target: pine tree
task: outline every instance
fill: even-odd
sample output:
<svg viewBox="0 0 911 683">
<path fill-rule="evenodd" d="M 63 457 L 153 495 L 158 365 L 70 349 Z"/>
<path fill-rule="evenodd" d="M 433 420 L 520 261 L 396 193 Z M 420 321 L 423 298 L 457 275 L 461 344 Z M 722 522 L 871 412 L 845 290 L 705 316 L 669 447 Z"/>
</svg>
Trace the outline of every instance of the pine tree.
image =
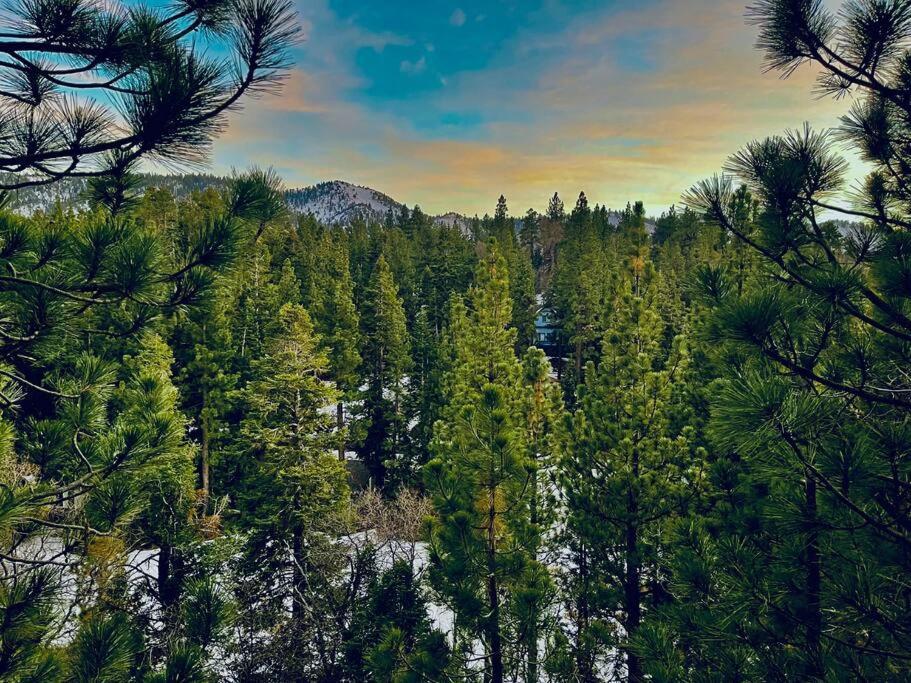
<svg viewBox="0 0 911 683">
<path fill-rule="evenodd" d="M 557 192 L 555 192 L 553 196 L 549 201 L 547 212 L 547 217 L 553 221 L 562 223 L 565 219 L 565 214 L 564 205 Z"/>
<path fill-rule="evenodd" d="M 454 364 L 446 379 L 448 402 L 439 421 L 433 447 L 435 457 L 425 468 L 426 485 L 433 492 L 437 515 L 431 530 L 432 582 L 456 613 L 457 643 L 470 643 L 479 636 L 484 648 L 486 677 L 495 683 L 502 683 L 518 663 L 510 659 L 507 617 L 512 608 L 512 589 L 536 564 L 525 543 L 530 532 L 528 512 L 530 479 L 533 465 L 528 458 L 521 411 L 521 366 L 514 352 L 515 331 L 510 328 L 511 310 L 506 264 L 495 243 L 479 269 L 469 296 L 471 311 L 458 304 L 452 314 Z"/>
<path fill-rule="evenodd" d="M 534 209 L 529 208 L 522 221 L 522 225 L 519 236 L 520 242 L 528 252 L 529 258 L 536 271 L 540 264 L 539 242 L 540 238 L 540 217 Z"/>
<path fill-rule="evenodd" d="M 305 614 L 311 546 L 325 543 L 323 535 L 337 530 L 348 506 L 347 471 L 332 450 L 331 420 L 326 411 L 337 399 L 334 391 L 322 378 L 328 367 L 328 359 L 322 351 L 308 313 L 300 305 L 286 304 L 279 311 L 278 331 L 268 342 L 263 356 L 254 363 L 254 377 L 241 392 L 246 414 L 241 427 L 242 443 L 248 450 L 241 505 L 253 534 L 250 547 L 256 566 L 273 572 L 269 579 L 278 589 L 280 603 L 291 602 L 291 622 L 286 626 L 292 640 Z M 287 670 L 294 670 L 294 653 L 288 653 Z M 307 643 L 291 642 L 292 647 L 303 648 Z"/>
<path fill-rule="evenodd" d="M 496 208 L 489 235 L 507 249 L 515 243 L 515 236 L 514 223 L 513 219 L 509 217 L 509 212 L 505 196 L 500 195 Z"/>
<path fill-rule="evenodd" d="M 415 318 L 412 328 L 412 370 L 409 376 L 409 388 L 407 414 L 409 423 L 413 425 L 409 432 L 407 456 L 393 474 L 395 482 L 406 485 L 421 485 L 420 469 L 429 457 L 434 425 L 440 414 L 441 407 L 445 399 L 443 395 L 443 375 L 446 369 L 447 359 L 443 346 L 443 335 L 435 333 L 431 325 L 431 313 L 428 306 L 422 306 Z"/>
<path fill-rule="evenodd" d="M 129 175 L 125 172 L 141 158 L 151 154 L 174 165 L 203 161 L 227 114 L 244 96 L 274 88 L 289 69 L 289 50 L 299 32 L 291 3 L 211 2 L 204 6 L 184 3 L 163 10 L 142 4 L 126 14 L 117 8 L 86 2 L 54 2 L 41 4 L 15 3 L 8 8 L 7 27 L 0 50 L 8 59 L 2 65 L 3 80 L 8 84 L 1 96 L 7 109 L 8 143 L 0 156 L 0 169 L 8 176 L 0 185 L 6 189 L 49 184 L 67 176 L 92 178 L 92 189 L 113 198 Z M 227 59 L 217 59 L 205 53 L 217 47 Z"/>
<path fill-rule="evenodd" d="M 394 461 L 400 454 L 405 433 L 403 418 L 404 379 L 411 363 L 409 353 L 410 343 L 402 300 L 391 271 L 384 256 L 380 254 L 371 277 L 361 318 L 364 342 L 363 359 L 367 389 L 363 404 L 364 418 L 368 423 L 365 439 L 360 451 L 375 484 L 383 486 L 388 461 Z"/>
<path fill-rule="evenodd" d="M 566 442 L 563 400 L 559 385 L 550 378 L 551 364 L 543 352 L 533 347 L 527 350 L 522 360 L 523 386 L 523 404 L 525 439 L 531 470 L 528 501 L 529 528 L 524 547 L 533 559 L 516 592 L 516 618 L 526 653 L 524 680 L 528 683 L 539 682 L 545 656 L 540 651 L 540 641 L 549 642 L 555 616 L 552 611 L 556 598 L 556 590 L 547 567 L 553 564 L 559 551 L 555 549 L 553 530 L 557 512 L 555 481 L 559 463 L 565 452 Z"/>
<path fill-rule="evenodd" d="M 584 385 L 579 387 L 579 405 L 573 420 L 572 457 L 564 459 L 563 484 L 568 499 L 567 528 L 578 540 L 577 547 L 585 551 L 576 560 L 583 604 L 577 629 L 590 629 L 591 634 L 580 633 L 580 643 L 593 636 L 609 647 L 618 647 L 624 656 L 627 681 L 645 681 L 642 665 L 635 643 L 646 612 L 659 600 L 663 579 L 659 563 L 664 547 L 668 520 L 682 512 L 684 499 L 700 484 L 698 461 L 690 451 L 690 432 L 673 414 L 681 409 L 675 400 L 675 383 L 685 381 L 687 358 L 684 340 L 678 336 L 668 350 L 664 345 L 666 323 L 659 317 L 657 276 L 651 276 L 648 283 L 636 290 L 633 278 L 627 279 L 612 306 L 613 312 L 605 336 L 599 367 L 589 366 Z M 599 664 L 583 649 L 577 674 L 583 680 L 593 680 Z M 612 637 L 615 614 L 624 635 Z"/>
<path fill-rule="evenodd" d="M 582 236 L 592 227 L 592 212 L 589 206 L 587 198 L 584 192 L 580 192 L 578 199 L 567 221 L 567 234 L 569 237 Z"/>
<path fill-rule="evenodd" d="M 716 544 L 708 533 L 696 536 L 705 556 L 719 558 L 706 567 L 705 600 L 743 618 L 724 635 L 731 651 L 744 643 L 757 658 L 744 660 L 755 676 L 817 680 L 848 676 L 861 680 L 896 680 L 907 677 L 907 589 L 881 590 L 908 571 L 907 461 L 898 455 L 908 450 L 906 349 L 909 336 L 907 271 L 907 176 L 902 141 L 907 132 L 908 84 L 901 74 L 907 61 L 906 7 L 900 3 L 846 3 L 838 15 L 823 4 L 775 1 L 757 3 L 751 10 L 768 65 L 788 76 L 803 61 L 817 62 L 822 91 L 835 94 L 851 93 L 854 101 L 839 132 L 873 168 L 845 203 L 832 199 L 845 189 L 846 162 L 833 151 L 831 136 L 805 128 L 749 144 L 727 162 L 727 176 L 701 182 L 686 195 L 687 203 L 745 245 L 761 265 L 752 282 L 733 279 L 721 268 L 705 269 L 700 275 L 704 296 L 715 306 L 715 340 L 731 368 L 714 404 L 712 432 L 727 469 L 726 490 L 743 499 L 742 512 L 730 509 L 723 517 L 727 534 Z M 755 221 L 746 220 L 735 182 L 742 181 L 759 203 Z M 823 221 L 823 210 L 863 223 L 840 229 Z M 697 632 L 693 640 L 704 654 L 704 636 Z"/>
<path fill-rule="evenodd" d="M 233 308 L 231 338 L 241 379 L 246 380 L 250 377 L 253 362 L 264 354 L 266 345 L 277 330 L 278 311 L 286 303 L 301 303 L 300 286 L 289 264 L 284 264 L 277 281 L 271 253 L 267 245 L 261 240 L 252 245 L 252 254 L 239 265 L 234 274 L 232 285 Z"/>
<path fill-rule="evenodd" d="M 620 269 L 617 254 L 589 230 L 560 243 L 560 258 L 545 295 L 560 330 L 560 342 L 568 346 L 565 352 L 572 364 L 560 375 L 569 404 L 574 400 L 576 386 L 583 382 L 587 361 L 597 362 L 600 356 L 600 347 L 607 319 L 611 313 L 610 303 L 616 284 L 616 272 Z"/>
<path fill-rule="evenodd" d="M 210 305 L 190 312 L 175 328 L 173 347 L 186 356 L 177 359 L 181 367 L 179 376 L 183 407 L 195 422 L 194 434 L 199 444 L 198 478 L 203 514 L 207 512 L 212 491 L 211 471 L 214 452 L 219 444 L 219 434 L 225 422 L 230 403 L 229 397 L 236 386 L 236 376 L 232 371 L 232 346 L 229 309 L 230 297 L 226 285 L 222 285 Z"/>
<path fill-rule="evenodd" d="M 335 383 L 339 398 L 336 407 L 336 425 L 339 460 L 345 460 L 346 436 L 344 401 L 353 399 L 358 388 L 360 378 L 358 372 L 361 364 L 359 318 L 354 299 L 354 283 L 351 276 L 347 248 L 336 247 L 330 250 L 333 258 L 328 259 L 327 267 L 321 270 L 319 281 L 311 284 L 313 304 L 318 331 L 329 360 L 329 373 Z"/>
<path fill-rule="evenodd" d="M 374 580 L 369 588 L 366 602 L 358 606 L 346 645 L 346 669 L 350 680 L 373 680 L 385 682 L 435 680 L 445 677 L 450 667 L 451 653 L 442 633 L 432 628 L 428 616 L 428 606 L 410 565 L 400 561 Z"/>
<path fill-rule="evenodd" d="M 507 260 L 510 279 L 510 293 L 512 301 L 512 316 L 511 325 L 517 332 L 516 349 L 517 353 L 522 353 L 535 343 L 535 325 L 538 306 L 535 285 L 535 278 L 532 264 L 525 250 L 516 245 L 507 250 Z"/>
</svg>

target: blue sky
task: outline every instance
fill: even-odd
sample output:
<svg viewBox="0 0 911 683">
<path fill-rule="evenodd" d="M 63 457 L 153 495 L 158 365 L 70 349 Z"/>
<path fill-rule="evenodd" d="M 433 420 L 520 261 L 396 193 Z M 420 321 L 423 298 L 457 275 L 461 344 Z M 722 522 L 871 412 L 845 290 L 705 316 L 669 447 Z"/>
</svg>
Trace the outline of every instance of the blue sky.
<svg viewBox="0 0 911 683">
<path fill-rule="evenodd" d="M 471 214 L 489 212 L 503 192 L 515 213 L 542 206 L 555 190 L 570 201 L 583 189 L 593 201 L 619 206 L 640 198 L 655 212 L 675 201 L 690 184 L 719 168 L 727 155 L 752 138 L 809 122 L 822 127 L 833 125 L 846 104 L 813 99 L 811 71 L 801 72 L 787 82 L 761 71 L 761 56 L 752 48 L 754 29 L 744 23 L 742 0 L 655 0 L 600 2 L 594 0 L 404 1 L 313 0 L 299 4 L 304 39 L 295 53 L 295 65 L 282 95 L 256 101 L 234 116 L 227 134 L 215 145 L 214 170 L 258 164 L 274 166 L 292 186 L 339 178 L 367 185 L 433 212 L 456 210 Z"/>
</svg>

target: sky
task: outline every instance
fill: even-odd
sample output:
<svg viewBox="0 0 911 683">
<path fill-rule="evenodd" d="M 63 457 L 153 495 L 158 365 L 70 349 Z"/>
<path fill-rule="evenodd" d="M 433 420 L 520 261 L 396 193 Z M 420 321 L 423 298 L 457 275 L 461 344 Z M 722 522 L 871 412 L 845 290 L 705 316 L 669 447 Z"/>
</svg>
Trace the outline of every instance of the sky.
<svg viewBox="0 0 911 683">
<path fill-rule="evenodd" d="M 748 141 L 808 123 L 821 128 L 833 127 L 848 104 L 818 97 L 813 92 L 814 73 L 807 66 L 787 80 L 763 71 L 761 54 L 754 49 L 756 28 L 744 20 L 745 0 L 334 0 L 298 0 L 303 39 L 294 51 L 295 64 L 281 94 L 246 103 L 214 147 L 213 170 L 243 169 L 253 164 L 275 167 L 290 188 L 338 179 L 371 187 L 432 214 L 453 210 L 470 215 L 492 213 L 499 195 L 504 193 L 513 214 L 543 208 L 556 190 L 570 207 L 581 190 L 594 202 L 618 209 L 630 201 L 643 200 L 650 214 L 659 214 L 695 182 L 719 170 L 727 157 Z"/>
</svg>

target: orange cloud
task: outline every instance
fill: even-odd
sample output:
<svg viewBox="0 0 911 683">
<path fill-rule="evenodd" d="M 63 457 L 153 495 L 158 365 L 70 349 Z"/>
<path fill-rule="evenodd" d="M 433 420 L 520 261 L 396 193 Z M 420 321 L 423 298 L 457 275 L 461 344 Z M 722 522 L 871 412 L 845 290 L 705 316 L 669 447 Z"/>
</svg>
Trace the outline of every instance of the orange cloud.
<svg viewBox="0 0 911 683">
<path fill-rule="evenodd" d="M 431 212 L 458 210 L 469 214 L 491 212 L 501 191 L 516 214 L 530 206 L 541 208 L 555 190 L 570 204 L 581 189 L 594 201 L 617 207 L 641 198 L 654 213 L 679 199 L 681 192 L 701 178 L 718 170 L 727 156 L 751 139 L 800 125 L 806 119 L 819 128 L 834 125 L 846 103 L 812 99 L 813 70 L 803 69 L 786 81 L 762 72 L 762 56 L 752 47 L 756 30 L 743 22 L 743 0 L 665 0 L 646 9 L 633 8 L 607 14 L 599 21 L 587 19 L 550 36 L 521 36 L 503 50 L 513 57 L 487 69 L 454 77 L 440 97 L 467 107 L 482 107 L 498 98 L 525 115 L 492 121 L 481 127 L 474 139 L 429 139 L 404 121 L 346 100 L 340 92 L 358 83 L 331 54 L 322 73 L 294 71 L 283 96 L 262 101 L 235 120 L 217 149 L 216 161 L 229 158 L 276 166 L 291 185 L 341 178 L 375 188 Z M 651 31 L 682 29 L 693 39 L 663 42 L 650 56 L 660 68 L 631 73 L 602 47 L 622 36 Z M 509 90 L 508 83 L 529 81 L 523 56 L 547 47 L 559 48 L 559 57 L 534 72 L 530 87 Z"/>
</svg>

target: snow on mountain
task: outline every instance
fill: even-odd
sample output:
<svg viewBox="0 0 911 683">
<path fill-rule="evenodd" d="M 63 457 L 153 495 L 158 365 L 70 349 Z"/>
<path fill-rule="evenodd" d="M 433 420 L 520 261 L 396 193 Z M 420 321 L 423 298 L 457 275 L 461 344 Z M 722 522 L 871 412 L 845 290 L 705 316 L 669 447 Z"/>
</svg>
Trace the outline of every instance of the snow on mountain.
<svg viewBox="0 0 911 683">
<path fill-rule="evenodd" d="M 451 228 L 457 228 L 464 236 L 470 236 L 471 232 L 471 220 L 464 215 L 454 212 L 449 212 L 442 215 L 434 217 L 434 224 Z"/>
<path fill-rule="evenodd" d="M 306 215 L 311 215 L 320 222 L 329 225 L 346 225 L 358 219 L 368 222 L 382 222 L 390 211 L 394 214 L 401 210 L 402 205 L 386 195 L 370 188 L 336 180 L 301 189 L 288 190 L 286 194 L 290 207 L 296 212 Z"/>
<path fill-rule="evenodd" d="M 616 228 L 620 223 L 622 219 L 622 213 L 618 211 L 609 210 L 607 220 L 611 226 Z M 646 218 L 645 223 L 645 229 L 647 234 L 654 235 L 657 228 L 657 225 L 652 221 Z"/>
<path fill-rule="evenodd" d="M 85 178 L 69 177 L 49 184 L 32 186 L 13 191 L 12 196 L 12 209 L 23 215 L 30 215 L 40 210 L 49 211 L 59 203 L 63 208 L 82 209 L 87 207 L 85 196 L 87 182 Z M 184 198 L 193 192 L 211 188 L 220 190 L 228 186 L 229 178 L 205 174 L 177 174 L 173 175 L 139 174 L 138 192 L 151 188 L 168 189 L 176 199 Z"/>
<path fill-rule="evenodd" d="M 389 213 L 398 214 L 404 205 L 384 193 L 370 188 L 335 179 L 307 187 L 287 190 L 285 195 L 291 210 L 304 215 L 311 215 L 318 221 L 327 225 L 346 226 L 357 220 L 368 222 L 383 222 Z M 48 185 L 25 188 L 13 193 L 13 209 L 26 216 L 37 211 L 52 209 L 58 202 L 65 208 L 82 209 L 87 205 L 84 196 L 87 181 L 80 178 L 68 178 Z M 154 187 L 169 190 L 175 198 L 181 199 L 196 191 L 212 188 L 221 191 L 228 187 L 229 177 L 201 174 L 167 175 L 141 174 L 138 191 Z M 462 214 L 452 211 L 432 218 L 435 224 L 457 229 L 467 237 L 471 237 L 472 219 Z M 621 213 L 610 210 L 608 220 L 614 227 L 620 223 Z M 645 228 L 650 234 L 654 233 L 655 225 L 647 219 Z M 516 221 L 517 230 L 521 225 L 521 221 Z"/>
<path fill-rule="evenodd" d="M 289 190 L 286 194 L 290 206 L 294 211 L 306 215 L 311 215 L 320 222 L 329 225 L 348 225 L 355 220 L 362 220 L 366 222 L 382 222 L 389 213 L 398 214 L 403 208 L 402 204 L 385 194 L 370 188 L 337 180 L 317 184 L 306 188 Z M 432 217 L 435 224 L 460 230 L 464 235 L 469 236 L 471 224 L 469 217 L 454 212 Z"/>
</svg>

